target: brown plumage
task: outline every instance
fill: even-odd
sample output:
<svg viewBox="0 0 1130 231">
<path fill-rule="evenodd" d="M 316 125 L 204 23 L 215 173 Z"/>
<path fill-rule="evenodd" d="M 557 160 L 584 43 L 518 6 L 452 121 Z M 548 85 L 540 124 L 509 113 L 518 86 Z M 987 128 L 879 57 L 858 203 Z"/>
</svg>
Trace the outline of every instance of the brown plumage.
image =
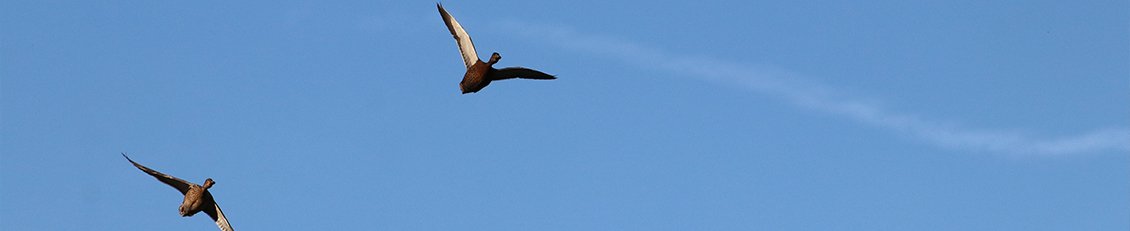
<svg viewBox="0 0 1130 231">
<path fill-rule="evenodd" d="M 520 67 L 511 67 L 500 69 L 493 68 L 493 65 L 498 62 L 501 58 L 500 54 L 496 52 L 492 54 L 490 59 L 485 63 L 479 58 L 469 35 L 457 21 L 441 5 L 437 3 L 437 7 L 447 27 L 455 39 L 462 55 L 467 70 L 460 84 L 461 89 L 463 94 L 476 92 L 486 87 L 491 81 L 515 78 L 548 80 L 557 78 L 553 76 L 536 70 Z"/>
<path fill-rule="evenodd" d="M 131 159 L 123 153 L 121 154 L 135 167 L 164 183 L 175 188 L 184 195 L 184 199 L 179 208 L 179 212 L 182 217 L 192 216 L 199 212 L 203 212 L 209 215 L 221 230 L 226 231 L 234 231 L 208 189 L 212 187 L 215 183 L 211 178 L 206 179 L 203 185 L 198 185 L 151 169 L 131 160 Z"/>
</svg>

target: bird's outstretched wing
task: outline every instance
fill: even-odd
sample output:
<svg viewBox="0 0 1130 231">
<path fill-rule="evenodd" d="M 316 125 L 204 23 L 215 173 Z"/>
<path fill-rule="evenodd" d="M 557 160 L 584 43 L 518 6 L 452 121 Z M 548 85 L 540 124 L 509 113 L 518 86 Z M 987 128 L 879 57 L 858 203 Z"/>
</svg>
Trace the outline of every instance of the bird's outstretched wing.
<svg viewBox="0 0 1130 231">
<path fill-rule="evenodd" d="M 556 79 L 556 77 L 536 70 L 520 67 L 509 67 L 500 69 L 493 73 L 490 77 L 493 80 L 500 80 L 513 78 L 534 79 L 541 79 L 545 80 Z"/>
<path fill-rule="evenodd" d="M 454 17 L 449 14 L 441 5 L 437 3 L 437 7 L 441 15 L 441 16 L 450 32 L 456 41 L 463 58 L 465 65 L 469 68 L 479 60 L 475 48 L 469 35 L 457 21 Z"/>
<path fill-rule="evenodd" d="M 183 194 L 184 194 L 189 190 L 191 183 L 182 179 L 177 178 L 167 174 L 162 173 L 144 166 L 136 162 L 132 161 L 129 157 L 122 153 L 123 157 L 124 157 L 137 168 L 150 175 L 162 182 L 175 188 Z"/>
<path fill-rule="evenodd" d="M 225 231 L 234 231 L 227 219 L 218 205 L 212 197 L 210 193 L 206 192 L 205 197 L 208 202 L 212 208 L 206 208 L 202 211 L 210 216 L 217 225 L 220 230 Z"/>
</svg>

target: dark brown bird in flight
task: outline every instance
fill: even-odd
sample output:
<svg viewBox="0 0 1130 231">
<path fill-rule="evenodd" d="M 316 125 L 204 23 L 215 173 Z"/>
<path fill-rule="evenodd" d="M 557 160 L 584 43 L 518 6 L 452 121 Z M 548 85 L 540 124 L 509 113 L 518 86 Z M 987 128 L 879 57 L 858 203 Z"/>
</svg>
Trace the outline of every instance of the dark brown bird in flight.
<svg viewBox="0 0 1130 231">
<path fill-rule="evenodd" d="M 467 70 L 460 84 L 461 89 L 463 94 L 477 92 L 489 85 L 491 81 L 515 78 L 551 80 L 552 79 L 557 79 L 553 76 L 536 70 L 520 67 L 509 67 L 501 69 L 496 69 L 491 66 L 501 59 L 500 53 L 494 52 L 488 62 L 484 62 L 478 58 L 476 51 L 470 37 L 460 24 L 437 2 L 437 7 L 447 27 L 455 39 L 462 55 Z"/>
<path fill-rule="evenodd" d="M 136 167 L 142 171 L 154 177 L 160 181 L 175 188 L 185 196 L 183 201 L 179 208 L 179 212 L 182 217 L 189 217 L 201 211 L 209 215 L 221 230 L 226 231 L 234 231 L 229 223 L 208 189 L 216 183 L 210 178 L 206 179 L 203 185 L 198 185 L 154 170 L 132 161 L 129 157 L 122 153 L 125 158 Z"/>
</svg>

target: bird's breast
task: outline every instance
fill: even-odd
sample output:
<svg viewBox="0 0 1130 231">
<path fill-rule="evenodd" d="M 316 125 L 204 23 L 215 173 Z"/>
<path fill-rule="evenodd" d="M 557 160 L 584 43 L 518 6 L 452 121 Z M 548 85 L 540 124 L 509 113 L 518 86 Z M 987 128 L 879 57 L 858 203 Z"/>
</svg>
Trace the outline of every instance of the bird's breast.
<svg viewBox="0 0 1130 231">
<path fill-rule="evenodd" d="M 481 62 L 468 68 L 467 72 L 466 72 L 460 85 L 464 92 L 476 92 L 480 90 L 484 87 L 487 82 L 485 78 L 488 74 L 491 68 L 484 63 Z"/>
</svg>

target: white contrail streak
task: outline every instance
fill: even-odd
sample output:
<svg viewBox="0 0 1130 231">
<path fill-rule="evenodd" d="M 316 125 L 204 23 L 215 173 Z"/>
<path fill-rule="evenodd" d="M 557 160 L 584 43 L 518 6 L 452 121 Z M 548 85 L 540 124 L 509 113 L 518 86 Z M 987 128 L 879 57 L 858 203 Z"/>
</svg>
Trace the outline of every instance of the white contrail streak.
<svg viewBox="0 0 1130 231">
<path fill-rule="evenodd" d="M 818 83 L 805 83 L 798 81 L 787 71 L 741 64 L 708 58 L 687 58 L 683 55 L 671 54 L 660 49 L 642 46 L 633 42 L 602 36 L 581 33 L 567 28 L 514 22 L 505 22 L 497 25 L 509 33 L 517 32 L 533 41 L 543 41 L 566 49 L 615 59 L 641 68 L 658 70 L 695 77 L 725 85 L 737 85 L 749 90 L 777 98 L 800 107 L 841 116 L 866 124 L 914 137 L 942 147 L 1016 154 L 1075 154 L 1101 152 L 1130 152 L 1130 130 L 1123 128 L 1102 129 L 1086 134 L 1056 139 L 1037 139 L 1025 134 L 995 130 L 963 128 L 923 119 L 917 116 L 894 112 L 862 98 L 837 94 L 831 88 Z M 651 65 L 656 63 L 663 63 L 666 65 Z"/>
</svg>

